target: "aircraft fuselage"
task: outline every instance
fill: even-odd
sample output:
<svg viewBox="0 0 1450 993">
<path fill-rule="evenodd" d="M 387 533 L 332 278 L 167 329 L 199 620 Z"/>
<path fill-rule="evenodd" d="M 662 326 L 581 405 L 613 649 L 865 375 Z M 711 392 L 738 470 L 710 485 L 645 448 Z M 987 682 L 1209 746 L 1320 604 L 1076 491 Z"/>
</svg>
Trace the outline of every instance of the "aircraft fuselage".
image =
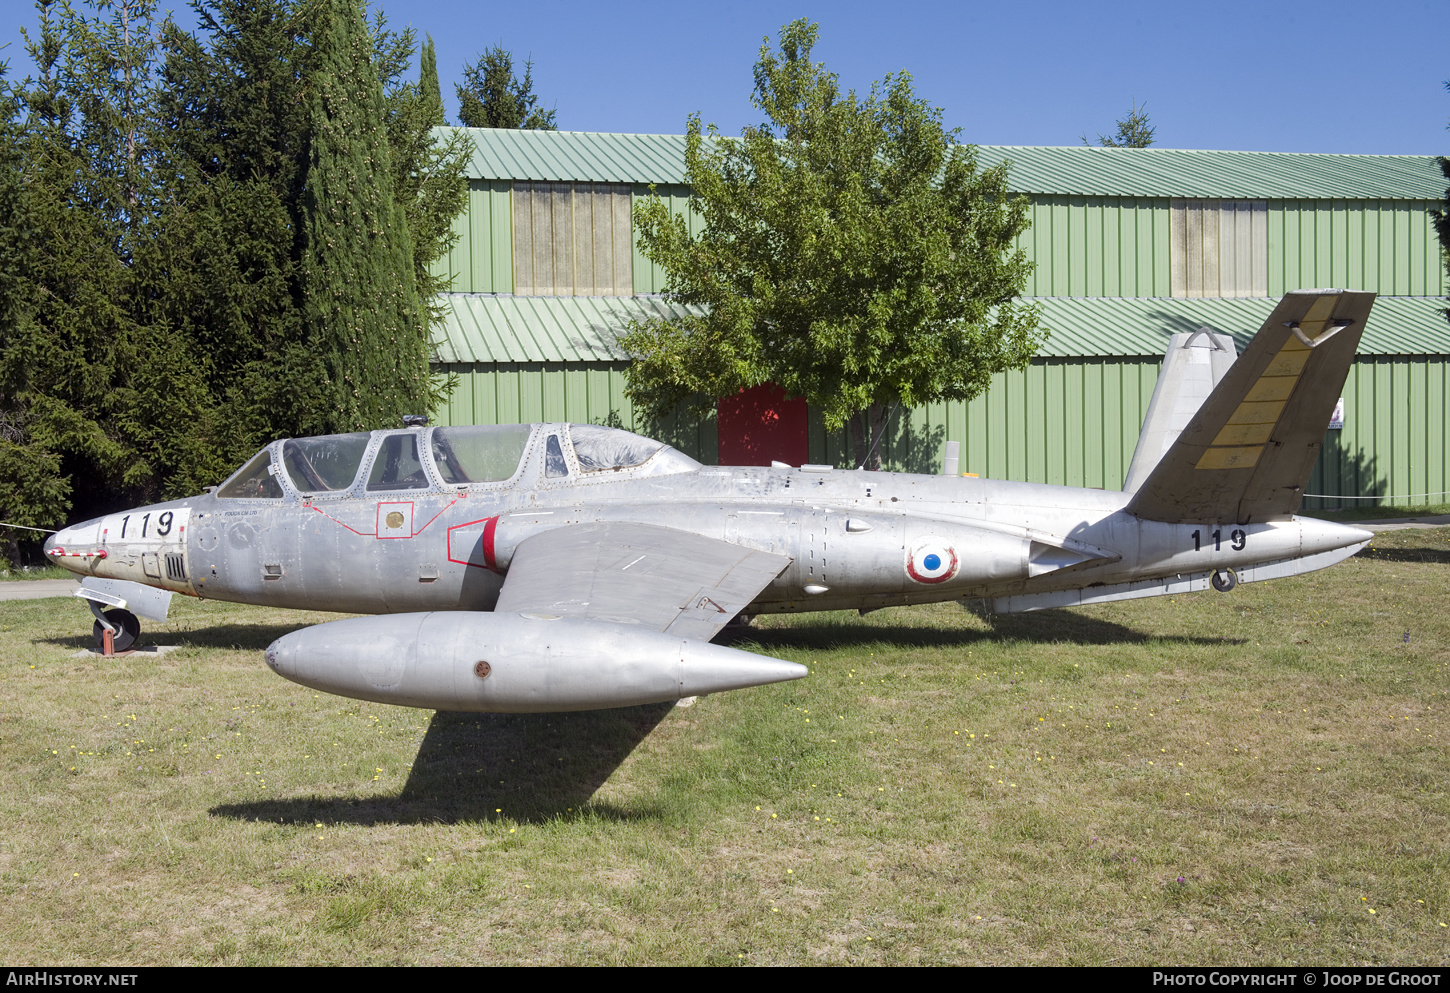
<svg viewBox="0 0 1450 993">
<path fill-rule="evenodd" d="M 1321 569 L 1351 555 L 1373 536 L 1359 529 L 1295 516 L 1334 404 L 1372 307 L 1373 293 L 1306 289 L 1286 294 L 1240 358 L 1225 335 L 1179 335 L 1172 338 L 1124 492 L 966 478 L 836 470 L 826 466 L 706 467 L 655 440 L 602 426 L 571 424 L 423 427 L 275 441 L 209 495 L 145 507 L 69 527 L 46 542 L 47 554 L 90 579 L 78 592 L 91 603 L 103 653 L 134 642 L 140 625 L 128 608 L 161 619 L 170 597 L 134 584 L 227 601 L 381 616 L 333 621 L 283 635 L 264 654 L 274 672 L 307 686 L 370 700 L 458 710 L 539 711 L 628 706 L 803 677 L 804 666 L 710 643 L 736 614 L 880 607 L 987 597 L 996 611 L 1020 611 L 1234 586 Z"/>
<path fill-rule="evenodd" d="M 368 492 L 364 474 L 345 492 L 303 494 L 284 482 L 279 497 L 223 497 L 211 494 L 147 506 L 69 527 L 47 545 L 55 561 L 84 574 L 131 581 L 216 600 L 353 613 L 493 609 L 515 548 L 525 539 L 550 529 L 594 522 L 643 522 L 789 557 L 792 563 L 746 608 L 747 613 L 794 612 L 992 598 L 1011 610 L 1011 598 L 1069 590 L 1086 592 L 1149 584 L 1132 596 L 1172 591 L 1219 571 L 1255 579 L 1254 567 L 1315 556 L 1313 569 L 1349 555 L 1370 537 L 1361 530 L 1305 518 L 1246 525 L 1210 521 L 1177 525 L 1144 520 L 1123 512 L 1127 497 L 1118 492 L 981 479 L 826 469 L 699 466 L 673 452 L 679 471 L 650 475 L 630 471 L 583 473 L 572 460 L 565 475 L 546 477 L 544 438 L 568 436 L 565 425 L 539 425 L 516 476 L 505 482 L 450 487 L 434 477 L 419 489 Z M 402 432 L 376 432 L 372 447 Z"/>
</svg>

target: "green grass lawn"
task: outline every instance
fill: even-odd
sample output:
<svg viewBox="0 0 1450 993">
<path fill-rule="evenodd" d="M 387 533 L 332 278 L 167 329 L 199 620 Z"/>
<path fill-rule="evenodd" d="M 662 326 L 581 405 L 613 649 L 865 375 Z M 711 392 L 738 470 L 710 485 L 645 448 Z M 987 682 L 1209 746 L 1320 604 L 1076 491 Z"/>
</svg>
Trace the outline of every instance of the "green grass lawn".
<svg viewBox="0 0 1450 993">
<path fill-rule="evenodd" d="M 1450 960 L 1450 652 L 1450 529 L 1386 533 L 1358 557 L 1325 572 L 1235 590 L 986 619 L 956 606 L 761 619 L 734 644 L 807 664 L 812 675 L 795 683 L 706 697 L 694 705 L 531 717 L 432 713 L 342 700 L 283 681 L 266 671 L 260 652 L 275 636 L 326 616 L 183 600 L 142 638 L 180 650 L 108 661 L 82 656 L 92 622 L 82 603 L 57 599 L 0 603 L 0 952 L 7 963 L 264 964 L 814 964 L 1442 964 Z"/>
</svg>

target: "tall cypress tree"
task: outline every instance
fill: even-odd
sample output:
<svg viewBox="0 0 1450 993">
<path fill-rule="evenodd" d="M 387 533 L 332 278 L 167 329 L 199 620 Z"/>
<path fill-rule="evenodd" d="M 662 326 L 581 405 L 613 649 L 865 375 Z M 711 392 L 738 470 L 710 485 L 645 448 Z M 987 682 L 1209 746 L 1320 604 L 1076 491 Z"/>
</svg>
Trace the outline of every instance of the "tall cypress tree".
<svg viewBox="0 0 1450 993">
<path fill-rule="evenodd" d="M 408 222 L 419 298 L 435 320 L 442 319 L 442 304 L 437 295 L 448 290 L 452 279 L 446 271 L 436 273 L 433 262 L 445 256 L 458 236 L 452 224 L 467 204 L 468 187 L 464 171 L 472 146 L 464 134 L 439 131 L 446 123 L 436 68 L 436 57 L 431 37 L 422 46 L 418 83 L 403 82 L 403 75 L 415 50 L 411 28 L 397 35 L 388 31 L 380 13 L 373 23 L 375 61 L 387 103 L 389 143 L 393 156 L 394 189 Z"/>
<path fill-rule="evenodd" d="M 420 76 L 419 83 L 420 95 L 426 112 L 435 126 L 446 126 L 446 120 L 437 68 L 435 47 L 431 35 L 427 35 L 420 56 Z"/>
<path fill-rule="evenodd" d="M 308 101 L 311 132 L 303 205 L 302 314 L 306 335 L 319 361 L 334 402 L 330 410 L 317 411 L 316 432 L 399 425 L 403 413 L 427 413 L 439 399 L 428 370 L 428 316 L 418 297 L 411 241 L 404 212 L 395 195 L 392 157 L 387 138 L 387 110 L 382 87 L 371 63 L 372 43 L 361 6 L 352 0 L 332 0 L 319 6 L 312 55 L 314 67 Z"/>
</svg>

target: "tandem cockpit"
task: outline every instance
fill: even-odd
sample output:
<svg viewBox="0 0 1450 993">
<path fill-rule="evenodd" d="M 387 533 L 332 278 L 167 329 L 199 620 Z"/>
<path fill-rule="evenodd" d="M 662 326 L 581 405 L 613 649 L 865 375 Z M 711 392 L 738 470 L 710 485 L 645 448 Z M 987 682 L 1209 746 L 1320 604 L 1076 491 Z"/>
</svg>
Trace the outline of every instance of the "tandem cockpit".
<svg viewBox="0 0 1450 993">
<path fill-rule="evenodd" d="M 702 468 L 698 462 L 661 442 L 615 428 L 583 424 L 536 424 L 410 428 L 280 440 L 269 444 L 214 492 L 221 499 L 284 499 L 292 495 L 310 500 L 420 491 L 449 492 L 463 489 L 552 488 L 616 477 L 636 478 L 692 472 Z"/>
</svg>

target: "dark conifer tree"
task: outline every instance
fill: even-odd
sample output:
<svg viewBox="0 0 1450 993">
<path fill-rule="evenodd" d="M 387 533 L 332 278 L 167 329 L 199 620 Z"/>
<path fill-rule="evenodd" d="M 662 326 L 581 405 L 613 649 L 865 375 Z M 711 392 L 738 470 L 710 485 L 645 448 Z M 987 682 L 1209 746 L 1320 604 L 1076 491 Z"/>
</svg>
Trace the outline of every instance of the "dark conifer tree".
<svg viewBox="0 0 1450 993">
<path fill-rule="evenodd" d="M 1442 262 L 1448 276 L 1450 273 L 1450 188 L 1447 188 L 1444 201 L 1445 209 L 1431 211 L 1442 248 Z M 1436 159 L 1437 164 L 1446 180 L 1450 180 L 1450 157 L 1441 156 Z M 1445 309 L 1444 314 L 1450 321 L 1450 309 Z"/>
<path fill-rule="evenodd" d="M 77 517 L 192 492 L 219 480 L 260 445 L 274 437 L 397 423 L 401 413 L 432 410 L 438 393 L 428 372 L 428 325 L 422 300 L 439 286 L 428 265 L 446 251 L 466 195 L 460 147 L 435 148 L 439 100 L 402 76 L 414 53 L 412 34 L 368 29 L 357 4 L 341 0 L 200 0 L 197 38 L 151 19 L 155 0 L 112 0 L 97 17 L 44 3 L 31 49 L 38 73 L 0 113 L 0 322 L 0 520 L 56 524 L 70 499 Z"/>
<path fill-rule="evenodd" d="M 496 45 L 464 69 L 464 84 L 455 86 L 460 105 L 460 121 L 467 127 L 543 130 L 557 130 L 554 109 L 544 110 L 538 107 L 539 99 L 532 91 L 532 61 L 525 61 L 522 81 L 514 73 L 512 53 Z"/>
<path fill-rule="evenodd" d="M 302 315 L 306 337 L 321 361 L 334 403 L 315 414 L 314 432 L 382 427 L 399 424 L 404 413 L 427 413 L 438 398 L 428 371 L 427 312 L 418 298 L 411 242 L 405 214 L 395 195 L 384 93 L 370 58 L 372 45 L 361 7 L 350 0 L 333 0 L 319 7 L 320 22 L 313 35 L 313 68 L 308 104 L 311 131 L 303 202 Z"/>
<path fill-rule="evenodd" d="M 58 527 L 69 504 L 69 481 L 61 474 L 61 459 L 43 409 L 37 409 L 31 374 L 37 341 L 35 321 L 36 297 L 33 279 L 41 247 L 35 232 L 23 170 L 21 132 L 14 120 L 18 109 L 13 95 L 7 89 L 0 100 L 0 223 L 0 257 L 7 261 L 0 269 L 0 520 L 9 524 L 0 528 L 0 543 L 12 568 L 21 565 L 21 542 L 44 537 L 25 528 Z M 4 85 L 4 66 L 0 64 L 0 85 Z"/>
<path fill-rule="evenodd" d="M 209 0 L 199 11 L 209 46 L 171 26 L 162 34 L 165 60 L 159 99 L 163 140 L 157 171 L 167 192 L 158 207 L 161 223 L 140 264 L 153 273 L 155 320 L 186 331 L 206 361 L 204 375 L 220 411 L 215 427 L 216 464 L 207 482 L 213 482 L 266 440 L 303 433 L 313 411 L 330 403 L 317 357 L 305 339 L 297 285 L 301 250 L 300 208 L 306 173 L 309 120 L 303 95 L 311 61 L 304 19 L 290 0 Z"/>
<path fill-rule="evenodd" d="M 419 300 L 429 307 L 435 320 L 442 317 L 436 295 L 449 289 L 451 278 L 445 267 L 435 267 L 435 261 L 445 256 L 457 237 L 452 224 L 466 206 L 468 186 L 463 172 L 472 147 L 465 134 L 438 131 L 446 124 L 438 81 L 433 44 L 430 37 L 422 48 L 418 83 L 404 82 L 403 77 L 416 47 L 411 29 L 396 35 L 388 31 L 380 14 L 373 24 L 375 63 L 384 91 L 388 114 L 388 136 L 393 158 L 394 190 L 406 217 L 411 238 Z"/>
<path fill-rule="evenodd" d="M 434 126 L 443 126 L 447 124 L 442 99 L 437 67 L 435 47 L 430 35 L 425 38 L 420 57 L 420 77 L 419 82 L 420 94 L 428 117 L 434 122 Z"/>
</svg>

